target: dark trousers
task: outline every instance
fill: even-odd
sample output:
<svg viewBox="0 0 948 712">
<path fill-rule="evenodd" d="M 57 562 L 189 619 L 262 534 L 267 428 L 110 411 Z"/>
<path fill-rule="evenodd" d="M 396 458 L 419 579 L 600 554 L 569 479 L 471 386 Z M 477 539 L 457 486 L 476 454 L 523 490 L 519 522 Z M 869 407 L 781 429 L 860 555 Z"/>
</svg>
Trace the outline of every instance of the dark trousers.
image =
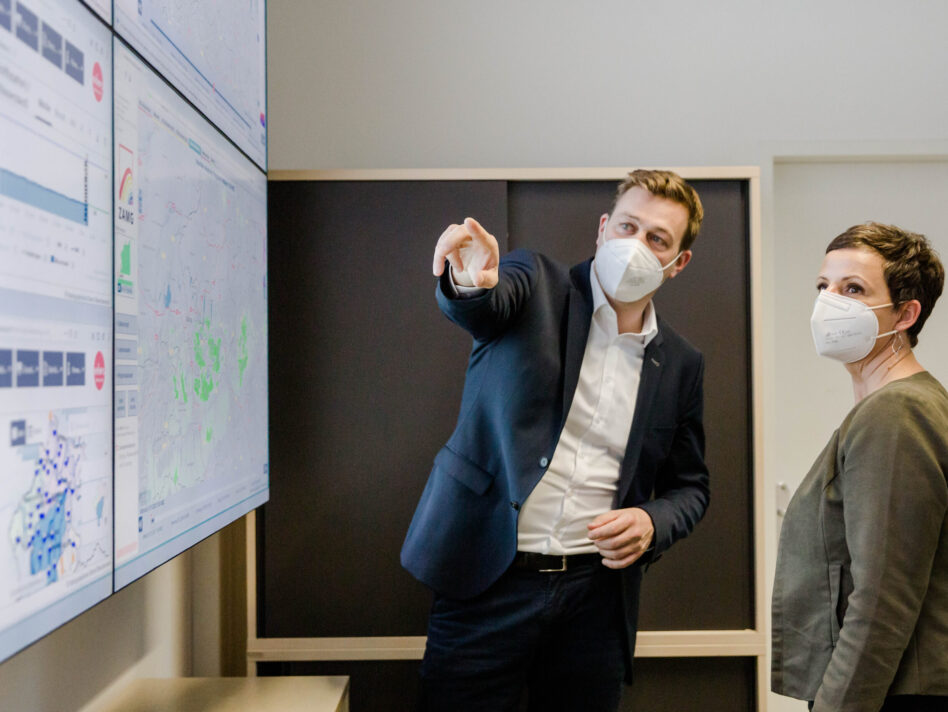
<svg viewBox="0 0 948 712">
<path fill-rule="evenodd" d="M 558 573 L 544 573 L 510 569 L 484 593 L 470 600 L 462 601 L 436 596 L 430 615 L 427 646 L 421 669 L 422 682 L 419 709 L 425 712 L 498 712 L 519 710 L 522 696 L 526 689 L 530 711 L 557 712 L 614 712 L 618 707 L 625 670 L 619 574 L 595 562 Z"/>
</svg>

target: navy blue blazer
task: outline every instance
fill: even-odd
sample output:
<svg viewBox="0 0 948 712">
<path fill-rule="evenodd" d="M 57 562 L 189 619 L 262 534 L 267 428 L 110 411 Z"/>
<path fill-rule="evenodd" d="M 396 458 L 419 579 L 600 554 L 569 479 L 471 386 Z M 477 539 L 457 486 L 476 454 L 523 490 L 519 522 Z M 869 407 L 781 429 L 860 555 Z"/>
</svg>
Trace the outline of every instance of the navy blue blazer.
<svg viewBox="0 0 948 712">
<path fill-rule="evenodd" d="M 576 388 L 592 316 L 593 302 L 590 284 L 591 259 L 570 269 L 540 254 L 518 249 L 501 259 L 498 285 L 475 298 L 452 299 L 446 271 L 435 293 L 440 307 L 446 316 L 474 336 L 456 429 L 436 458 L 401 551 L 402 565 L 416 577 L 441 595 L 464 599 L 482 593 L 510 566 L 517 550 L 517 521 L 520 507 L 549 466 Z M 673 543 L 690 533 L 705 511 L 709 501 L 708 474 L 704 461 L 702 355 L 659 318 L 658 333 L 646 347 L 637 401 L 615 499 L 616 508 L 638 506 L 649 512 L 655 526 L 654 547 L 647 557 L 650 563 Z M 641 568 L 638 564 L 623 570 L 628 628 L 633 646 Z"/>
</svg>

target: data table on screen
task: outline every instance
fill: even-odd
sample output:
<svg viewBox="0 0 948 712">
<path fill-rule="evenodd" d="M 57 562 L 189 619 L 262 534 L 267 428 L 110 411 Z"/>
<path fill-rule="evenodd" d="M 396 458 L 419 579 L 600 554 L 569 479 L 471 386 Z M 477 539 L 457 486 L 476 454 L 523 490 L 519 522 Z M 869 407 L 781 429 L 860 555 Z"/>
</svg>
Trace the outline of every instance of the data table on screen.
<svg viewBox="0 0 948 712">
<path fill-rule="evenodd" d="M 115 244 L 116 552 L 116 588 L 121 587 L 265 501 L 268 489 L 266 266 L 266 176 L 119 40 L 115 45 L 115 154 L 116 176 Z"/>
<path fill-rule="evenodd" d="M 112 500 L 112 160 L 111 33 L 79 2 L 0 0 L 0 424 L 0 536 L 5 540 L 0 547 L 0 661 L 109 595 L 112 590 L 113 543 Z"/>
</svg>

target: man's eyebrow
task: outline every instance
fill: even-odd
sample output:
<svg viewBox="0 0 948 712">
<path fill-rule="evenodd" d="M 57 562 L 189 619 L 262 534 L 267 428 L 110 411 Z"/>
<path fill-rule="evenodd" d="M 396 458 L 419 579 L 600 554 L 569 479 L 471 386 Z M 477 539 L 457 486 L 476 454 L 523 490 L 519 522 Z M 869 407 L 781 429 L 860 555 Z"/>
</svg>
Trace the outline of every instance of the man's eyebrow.
<svg viewBox="0 0 948 712">
<path fill-rule="evenodd" d="M 660 233 L 669 239 L 673 239 L 673 235 L 671 231 L 661 226 L 654 226 L 648 231 L 654 233 Z M 642 224 L 642 220 L 637 216 L 627 212 L 619 212 L 620 219 L 623 217 L 634 220 L 640 225 Z"/>
</svg>

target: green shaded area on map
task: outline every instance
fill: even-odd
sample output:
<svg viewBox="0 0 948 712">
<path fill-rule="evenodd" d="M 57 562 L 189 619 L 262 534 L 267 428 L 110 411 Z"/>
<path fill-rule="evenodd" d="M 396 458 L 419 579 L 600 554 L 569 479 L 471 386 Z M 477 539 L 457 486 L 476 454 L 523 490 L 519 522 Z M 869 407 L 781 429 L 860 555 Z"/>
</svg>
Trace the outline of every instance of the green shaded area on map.
<svg viewBox="0 0 948 712">
<path fill-rule="evenodd" d="M 122 247 L 121 256 L 120 273 L 127 276 L 131 275 L 131 256 L 130 252 L 131 244 L 127 243 Z"/>
<path fill-rule="evenodd" d="M 211 339 L 208 340 L 208 346 L 210 353 L 213 370 L 217 373 L 219 373 L 221 368 L 220 359 L 220 352 L 221 340 L 219 337 L 217 340 Z"/>
<path fill-rule="evenodd" d="M 210 361 L 210 368 L 215 373 L 220 373 L 221 367 L 221 359 L 220 352 L 222 339 L 210 337 L 210 319 L 205 319 L 194 335 L 194 358 L 201 372 L 194 379 L 194 391 L 200 400 L 207 401 L 214 388 L 214 378 L 208 370 L 208 361 Z"/>
<path fill-rule="evenodd" d="M 214 380 L 209 376 L 202 376 L 194 378 L 194 391 L 200 400 L 207 402 L 214 387 Z"/>
<path fill-rule="evenodd" d="M 241 320 L 241 333 L 239 339 L 238 346 L 240 354 L 238 358 L 239 374 L 239 382 L 242 387 L 243 375 L 248 361 L 247 338 L 247 332 L 248 332 L 246 315 Z"/>
<path fill-rule="evenodd" d="M 203 326 L 201 329 L 194 333 L 194 351 L 195 359 L 199 367 L 204 368 L 206 365 L 203 348 L 202 339 Z"/>
</svg>

